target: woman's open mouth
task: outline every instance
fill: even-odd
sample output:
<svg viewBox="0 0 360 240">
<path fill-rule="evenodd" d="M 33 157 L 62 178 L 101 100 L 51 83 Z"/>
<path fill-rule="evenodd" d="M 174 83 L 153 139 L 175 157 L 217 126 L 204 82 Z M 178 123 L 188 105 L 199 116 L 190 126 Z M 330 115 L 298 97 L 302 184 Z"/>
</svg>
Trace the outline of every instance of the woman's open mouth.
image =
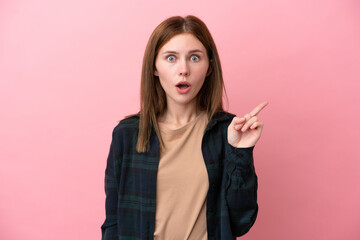
<svg viewBox="0 0 360 240">
<path fill-rule="evenodd" d="M 176 86 L 177 91 L 182 94 L 184 94 L 188 92 L 190 90 L 191 86 L 188 82 L 182 81 L 183 82 L 179 82 Z"/>
</svg>

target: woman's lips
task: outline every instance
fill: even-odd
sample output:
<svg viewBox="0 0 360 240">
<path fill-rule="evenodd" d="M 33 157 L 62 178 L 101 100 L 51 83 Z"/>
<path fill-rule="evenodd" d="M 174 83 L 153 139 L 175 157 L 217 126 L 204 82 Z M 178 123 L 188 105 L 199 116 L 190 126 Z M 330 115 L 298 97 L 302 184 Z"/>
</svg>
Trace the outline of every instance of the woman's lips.
<svg viewBox="0 0 360 240">
<path fill-rule="evenodd" d="M 188 82 L 184 81 L 180 81 L 182 82 L 177 83 L 176 88 L 179 93 L 184 94 L 188 92 L 190 90 L 191 86 Z"/>
</svg>

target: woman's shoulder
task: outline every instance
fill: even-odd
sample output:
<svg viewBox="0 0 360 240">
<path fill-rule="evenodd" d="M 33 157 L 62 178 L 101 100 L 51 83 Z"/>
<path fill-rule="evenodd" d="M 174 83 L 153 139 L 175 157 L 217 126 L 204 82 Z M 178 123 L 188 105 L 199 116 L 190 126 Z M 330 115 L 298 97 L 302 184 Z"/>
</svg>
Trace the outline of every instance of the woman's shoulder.
<svg viewBox="0 0 360 240">
<path fill-rule="evenodd" d="M 136 132 L 137 132 L 139 124 L 139 114 L 133 114 L 131 115 L 126 116 L 121 120 L 119 120 L 117 125 L 114 128 L 113 132 L 115 133 L 125 131 L 131 131 L 136 130 Z"/>
<path fill-rule="evenodd" d="M 229 112 L 225 111 L 219 111 L 213 115 L 208 124 L 207 127 L 208 130 L 212 129 L 222 131 L 222 129 L 225 129 L 232 120 L 235 115 Z"/>
<path fill-rule="evenodd" d="M 221 111 L 216 113 L 215 113 L 211 120 L 217 122 L 227 121 L 231 121 L 236 115 L 232 113 L 225 111 Z"/>
</svg>

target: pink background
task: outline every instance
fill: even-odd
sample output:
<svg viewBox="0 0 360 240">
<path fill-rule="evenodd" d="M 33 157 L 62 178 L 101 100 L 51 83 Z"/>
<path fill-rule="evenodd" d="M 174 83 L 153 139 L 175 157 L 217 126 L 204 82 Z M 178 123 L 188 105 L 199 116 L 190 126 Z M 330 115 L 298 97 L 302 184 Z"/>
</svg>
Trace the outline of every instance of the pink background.
<svg viewBox="0 0 360 240">
<path fill-rule="evenodd" d="M 85 0 L 59 1 L 37 0 L 1 0 L 0 5 L 0 114 L 1 124 L 0 160 L 0 239 L 21 240 L 100 239 L 100 226 L 104 219 L 104 171 L 113 128 L 123 116 L 139 111 L 139 83 L 142 57 L 146 43 L 153 29 L 165 18 L 174 15 L 194 14 L 206 22 L 217 44 L 223 67 L 229 102 L 228 111 L 243 115 L 263 100 L 271 102 L 259 116 L 265 124 L 262 138 L 255 148 L 255 164 L 259 180 L 259 214 L 255 225 L 242 240 L 268 239 L 285 240 L 315 239 L 319 240 L 360 239 L 360 145 L 359 123 L 360 57 L 360 2 L 356 0 L 325 0 L 303 1 L 283 0 L 261 1 L 147 1 Z"/>
</svg>

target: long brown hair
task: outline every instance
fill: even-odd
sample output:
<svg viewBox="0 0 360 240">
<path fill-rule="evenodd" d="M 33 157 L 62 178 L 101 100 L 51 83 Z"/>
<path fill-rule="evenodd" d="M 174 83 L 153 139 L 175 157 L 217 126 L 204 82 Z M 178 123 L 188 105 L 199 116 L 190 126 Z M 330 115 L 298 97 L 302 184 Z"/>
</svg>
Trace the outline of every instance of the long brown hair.
<svg viewBox="0 0 360 240">
<path fill-rule="evenodd" d="M 138 138 L 136 148 L 138 152 L 146 152 L 149 147 L 149 143 L 151 132 L 153 127 L 159 139 L 161 150 L 164 146 L 163 141 L 161 137 L 157 117 L 163 113 L 166 108 L 166 95 L 160 84 L 158 76 L 154 76 L 155 64 L 155 60 L 159 51 L 163 45 L 176 35 L 183 33 L 190 33 L 197 37 L 204 46 L 207 51 L 209 59 L 209 66 L 211 70 L 197 96 L 197 108 L 207 112 L 209 120 L 213 117 L 215 113 L 223 111 L 223 91 L 225 94 L 221 65 L 215 43 L 205 23 L 195 16 L 189 15 L 185 17 L 176 16 L 168 18 L 158 25 L 153 32 L 147 44 L 143 59 L 141 79 L 141 95 L 140 104 L 141 102 Z"/>
</svg>

